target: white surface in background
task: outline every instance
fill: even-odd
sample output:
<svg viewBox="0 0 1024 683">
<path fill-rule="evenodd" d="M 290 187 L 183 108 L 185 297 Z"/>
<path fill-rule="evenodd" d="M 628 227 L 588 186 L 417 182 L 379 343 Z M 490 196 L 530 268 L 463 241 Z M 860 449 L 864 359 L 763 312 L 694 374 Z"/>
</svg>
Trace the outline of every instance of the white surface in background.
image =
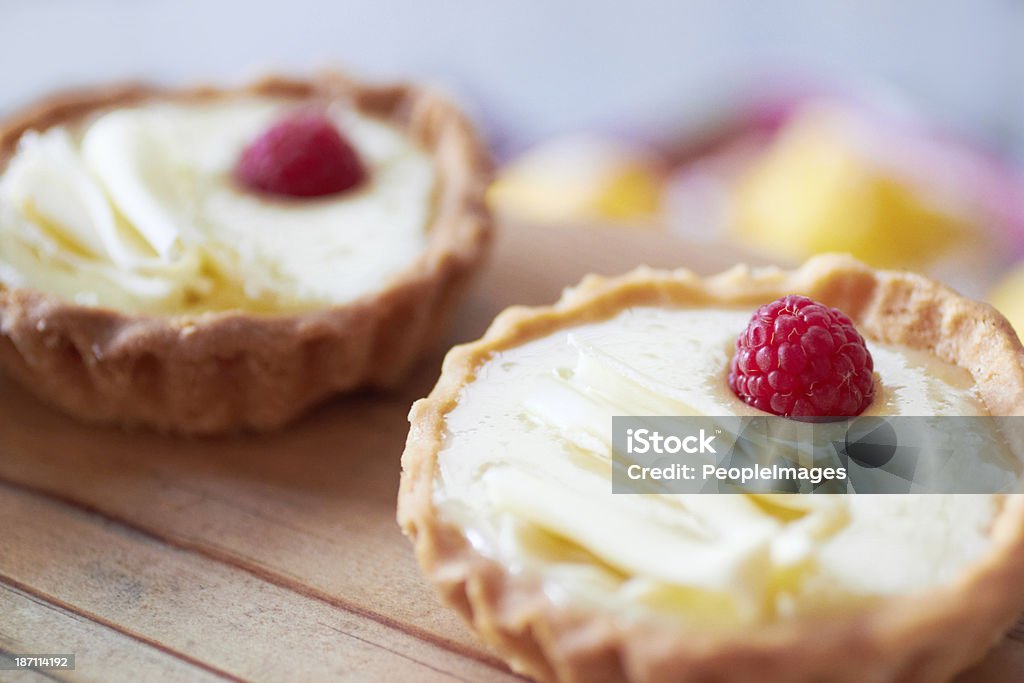
<svg viewBox="0 0 1024 683">
<path fill-rule="evenodd" d="M 375 76 L 420 76 L 450 85 L 480 107 L 478 114 L 518 145 L 557 132 L 581 128 L 635 129 L 653 126 L 684 128 L 764 74 L 796 71 L 851 80 L 885 83 L 904 91 L 939 118 L 1024 151 L 1024 1 L 936 2 L 929 0 L 748 1 L 696 2 L 525 0 L 406 0 L 149 1 L 115 0 L 0 0 L 1 111 L 51 88 L 112 78 L 143 77 L 174 81 L 216 78 L 232 80 L 273 68 L 301 71 L 336 62 Z"/>
</svg>

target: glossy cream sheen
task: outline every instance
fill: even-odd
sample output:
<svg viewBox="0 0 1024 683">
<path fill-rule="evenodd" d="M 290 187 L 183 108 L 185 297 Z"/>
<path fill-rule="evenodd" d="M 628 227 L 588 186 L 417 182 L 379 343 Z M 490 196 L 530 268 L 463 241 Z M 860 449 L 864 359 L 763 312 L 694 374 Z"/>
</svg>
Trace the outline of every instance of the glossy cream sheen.
<svg viewBox="0 0 1024 683">
<path fill-rule="evenodd" d="M 239 188 L 232 173 L 242 148 L 297 105 L 283 100 L 248 98 L 187 105 L 157 103 L 107 112 L 81 126 L 26 133 L 0 180 L 0 281 L 39 289 L 89 305 L 99 305 L 132 312 L 175 313 L 232 309 L 269 312 L 297 310 L 350 301 L 381 288 L 416 259 L 426 244 L 436 174 L 430 157 L 397 128 L 337 104 L 329 112 L 353 144 L 368 170 L 368 181 L 353 191 L 316 199 L 272 199 Z"/>
<path fill-rule="evenodd" d="M 448 416 L 446 442 L 440 454 L 435 496 L 441 514 L 467 528 L 474 545 L 514 568 L 540 571 L 547 591 L 554 600 L 595 601 L 625 613 L 670 615 L 710 626 L 728 627 L 812 612 L 850 609 L 888 595 L 906 593 L 947 580 L 987 549 L 987 529 L 998 509 L 994 497 L 961 495 L 871 496 L 611 495 L 610 428 L 612 414 L 680 414 L 730 415 L 759 413 L 738 401 L 725 385 L 725 371 L 735 338 L 748 322 L 750 311 L 636 308 L 603 322 L 574 327 L 500 353 L 484 364 Z M 878 394 L 869 414 L 958 415 L 986 414 L 968 373 L 924 353 L 869 342 L 875 362 Z"/>
</svg>

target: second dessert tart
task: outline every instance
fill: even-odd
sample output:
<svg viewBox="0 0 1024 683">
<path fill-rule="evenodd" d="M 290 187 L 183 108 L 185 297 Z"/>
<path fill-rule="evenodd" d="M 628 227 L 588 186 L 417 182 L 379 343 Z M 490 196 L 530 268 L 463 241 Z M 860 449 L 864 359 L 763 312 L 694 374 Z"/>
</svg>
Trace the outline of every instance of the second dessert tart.
<svg viewBox="0 0 1024 683">
<path fill-rule="evenodd" d="M 192 433 L 275 428 L 332 393 L 363 387 L 390 387 L 401 381 L 419 354 L 439 336 L 486 250 L 492 226 L 483 199 L 490 172 L 488 157 L 468 122 L 450 103 L 416 86 L 369 86 L 334 73 L 306 80 L 270 78 L 243 88 L 172 90 L 141 86 L 99 88 L 55 96 L 8 119 L 0 128 L 0 366 L 39 396 L 80 418 Z"/>
</svg>

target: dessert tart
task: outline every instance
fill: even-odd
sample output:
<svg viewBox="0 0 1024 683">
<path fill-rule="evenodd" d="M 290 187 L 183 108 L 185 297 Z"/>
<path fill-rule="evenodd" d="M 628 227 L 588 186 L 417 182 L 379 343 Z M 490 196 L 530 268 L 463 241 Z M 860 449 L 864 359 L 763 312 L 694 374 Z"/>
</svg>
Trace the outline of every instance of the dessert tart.
<svg viewBox="0 0 1024 683">
<path fill-rule="evenodd" d="M 609 449 L 611 415 L 765 415 L 758 405 L 784 415 L 1021 415 L 1024 411 L 1024 349 L 1004 319 L 992 309 L 917 275 L 873 270 L 848 256 L 815 256 L 797 271 L 734 269 L 704 280 L 688 271 L 639 270 L 617 279 L 587 278 L 552 307 L 508 309 L 498 317 L 481 340 L 451 350 L 433 392 L 412 408 L 398 504 L 398 521 L 413 542 L 420 565 L 448 603 L 519 672 L 544 681 L 943 681 L 976 660 L 1003 635 L 1024 607 L 1024 496 L 988 494 L 809 495 L 612 495 Z M 766 385 L 789 392 L 814 364 L 813 358 L 796 369 L 795 379 L 754 380 L 759 364 L 744 358 L 748 346 L 769 343 L 747 329 L 805 306 L 804 319 L 824 321 L 838 345 L 817 354 L 843 370 L 842 395 L 815 387 L 811 408 L 767 394 Z M 806 350 L 822 340 L 812 329 L 801 340 Z"/>
<path fill-rule="evenodd" d="M 422 350 L 436 339 L 485 252 L 492 226 L 483 199 L 490 173 L 489 159 L 470 125 L 450 103 L 416 86 L 366 86 L 333 72 L 306 81 L 274 77 L 238 89 L 169 90 L 146 86 L 100 88 L 54 96 L 0 124 L 0 366 L 40 397 L 80 418 L 191 433 L 277 428 L 329 394 L 362 387 L 390 387 L 401 380 Z"/>
</svg>

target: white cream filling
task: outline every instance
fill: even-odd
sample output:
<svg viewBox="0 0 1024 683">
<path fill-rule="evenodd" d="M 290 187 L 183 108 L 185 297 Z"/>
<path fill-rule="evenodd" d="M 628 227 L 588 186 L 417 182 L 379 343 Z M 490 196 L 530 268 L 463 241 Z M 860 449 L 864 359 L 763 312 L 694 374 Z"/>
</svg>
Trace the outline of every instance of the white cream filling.
<svg viewBox="0 0 1024 683">
<path fill-rule="evenodd" d="M 416 259 L 426 246 L 436 172 L 429 156 L 397 128 L 337 103 L 329 112 L 356 149 L 368 171 L 368 181 L 351 191 L 316 199 L 277 200 L 243 190 L 233 181 L 233 169 L 244 146 L 297 105 L 287 100 L 252 98 L 193 104 L 152 103 L 108 112 L 81 126 L 26 133 L 0 180 L 0 279 L 9 284 L 32 287 L 84 303 L 135 311 L 170 313 L 237 308 L 271 312 L 347 302 L 381 288 Z"/>
<path fill-rule="evenodd" d="M 611 494 L 610 432 L 612 415 L 761 414 L 733 397 L 724 380 L 734 340 L 749 320 L 750 311 L 635 308 L 602 322 L 574 327 L 500 353 L 484 364 L 447 417 L 447 439 L 441 452 L 434 499 L 442 515 L 466 528 L 476 546 L 514 568 L 539 571 L 553 599 L 596 601 L 626 613 L 665 613 L 710 625 L 730 626 L 822 610 L 845 609 L 890 595 L 912 592 L 949 579 L 987 549 L 987 529 L 999 508 L 996 497 L 980 495 L 767 496 Z M 879 382 L 877 398 L 866 414 L 935 415 L 985 415 L 968 373 L 927 354 L 893 346 L 870 343 Z"/>
</svg>

